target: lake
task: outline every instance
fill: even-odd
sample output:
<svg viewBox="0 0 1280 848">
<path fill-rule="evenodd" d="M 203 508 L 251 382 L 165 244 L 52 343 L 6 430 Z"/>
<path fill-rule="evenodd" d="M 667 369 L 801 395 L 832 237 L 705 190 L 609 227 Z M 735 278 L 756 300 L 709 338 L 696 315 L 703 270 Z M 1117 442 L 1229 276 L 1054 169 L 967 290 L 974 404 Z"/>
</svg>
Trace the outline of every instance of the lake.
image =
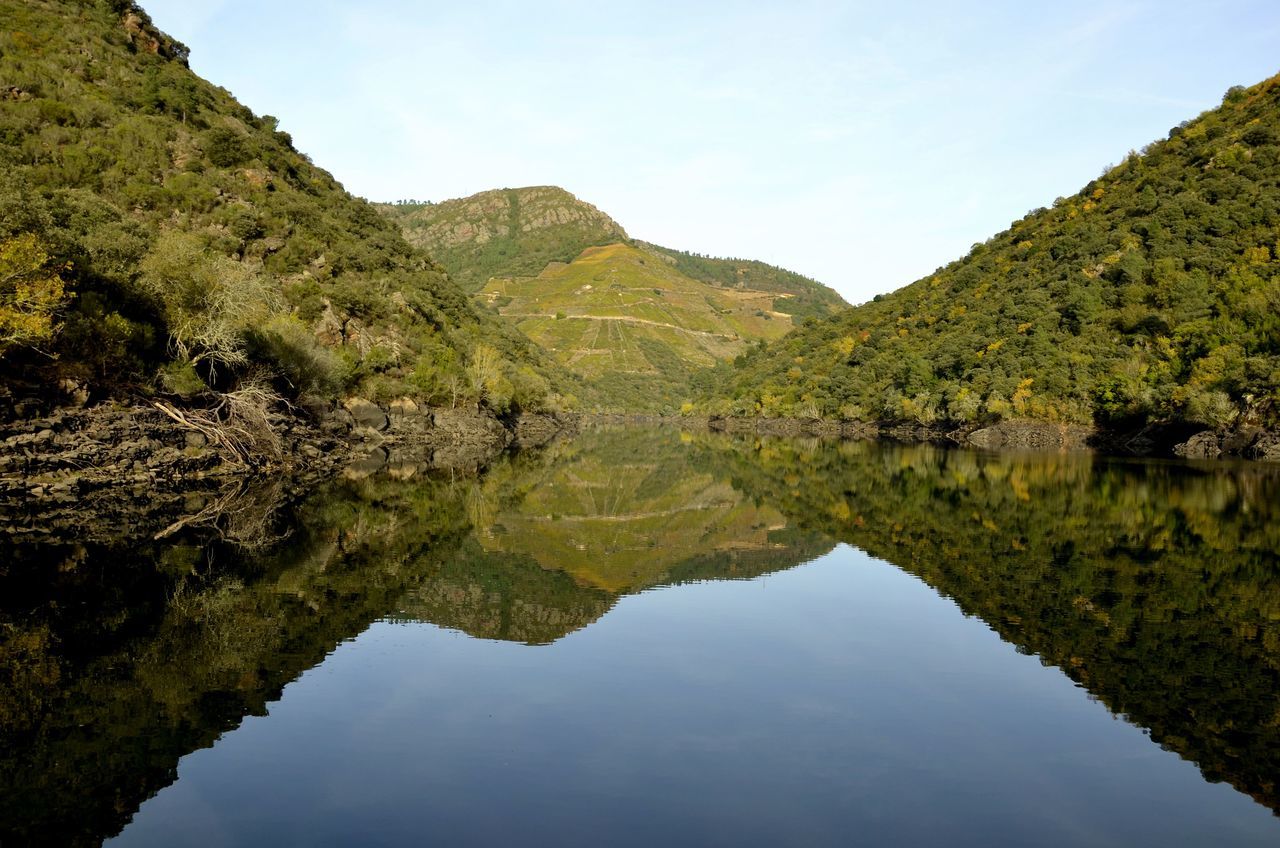
<svg viewBox="0 0 1280 848">
<path fill-rule="evenodd" d="M 102 529 L 96 524 L 10 535 L 0 571 L 0 845 L 653 845 L 1277 845 L 1280 831 L 1280 467 L 1117 460 L 1082 454 L 1001 454 L 888 444 L 734 437 L 664 428 L 594 430 L 539 451 L 499 458 L 480 478 L 385 473 L 336 480 L 289 504 L 251 489 L 235 495 L 213 521 Z"/>
</svg>

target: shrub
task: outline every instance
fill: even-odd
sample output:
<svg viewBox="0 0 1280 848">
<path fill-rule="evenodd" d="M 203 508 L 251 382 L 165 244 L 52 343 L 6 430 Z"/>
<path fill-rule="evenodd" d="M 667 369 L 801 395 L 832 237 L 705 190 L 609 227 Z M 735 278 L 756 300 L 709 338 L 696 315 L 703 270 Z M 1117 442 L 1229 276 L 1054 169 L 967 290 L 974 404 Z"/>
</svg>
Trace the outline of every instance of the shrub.
<svg viewBox="0 0 1280 848">
<path fill-rule="evenodd" d="M 348 373 L 347 367 L 331 349 L 324 347 L 299 319 L 291 315 L 278 314 L 273 316 L 261 327 L 250 332 L 250 350 L 255 359 L 263 359 L 291 394 L 313 393 L 328 397 L 335 394 L 342 386 Z"/>
<path fill-rule="evenodd" d="M 276 307 L 278 293 L 262 276 L 242 263 L 207 251 L 196 236 L 178 231 L 164 232 L 141 263 L 141 283 L 161 304 L 173 347 L 178 356 L 198 364 L 205 363 L 212 369 L 241 367 L 249 362 L 245 341 L 247 332 L 265 321 Z"/>
<path fill-rule="evenodd" d="M 65 301 L 62 281 L 57 271 L 50 268 L 49 256 L 34 234 L 28 233 L 0 242 L 0 355 L 14 345 L 34 345 L 51 339 L 56 329 L 55 314 Z"/>
</svg>

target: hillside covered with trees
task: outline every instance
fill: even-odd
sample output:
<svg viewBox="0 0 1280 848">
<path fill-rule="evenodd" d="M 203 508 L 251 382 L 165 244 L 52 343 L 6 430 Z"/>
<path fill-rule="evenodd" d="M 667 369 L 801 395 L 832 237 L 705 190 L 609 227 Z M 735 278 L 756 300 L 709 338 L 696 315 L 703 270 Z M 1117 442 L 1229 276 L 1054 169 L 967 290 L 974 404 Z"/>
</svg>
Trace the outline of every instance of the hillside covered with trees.
<svg viewBox="0 0 1280 848">
<path fill-rule="evenodd" d="M 473 306 L 440 266 L 406 242 L 397 227 L 298 151 L 273 117 L 255 113 L 187 68 L 187 48 L 155 29 L 145 12 L 127 0 L 6 0 L 0 3 L 0 99 L 0 385 L 9 396 L 47 395 L 55 384 L 99 397 L 154 392 L 186 397 L 248 391 L 291 397 L 359 392 L 378 399 L 408 394 L 440 403 L 479 399 L 498 411 L 560 405 L 580 386 L 519 334 Z"/>
<path fill-rule="evenodd" d="M 1013 418 L 1071 422 L 1118 428 L 1172 422 L 1214 428 L 1276 422 L 1280 401 L 1280 77 L 1248 88 L 1232 88 L 1220 107 L 1171 129 L 1167 138 L 1131 154 L 1073 195 L 1031 212 L 954 262 L 893 293 L 807 326 L 722 368 L 718 386 L 700 405 L 709 413 L 959 424 Z"/>
</svg>

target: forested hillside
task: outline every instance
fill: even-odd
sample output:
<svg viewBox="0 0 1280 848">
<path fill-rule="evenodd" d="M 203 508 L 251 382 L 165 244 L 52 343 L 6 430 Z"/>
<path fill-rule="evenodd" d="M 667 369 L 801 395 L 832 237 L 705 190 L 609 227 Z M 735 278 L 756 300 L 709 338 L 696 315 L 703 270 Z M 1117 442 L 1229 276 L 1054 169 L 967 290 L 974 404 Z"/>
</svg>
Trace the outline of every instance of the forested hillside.
<svg viewBox="0 0 1280 848">
<path fill-rule="evenodd" d="M 1155 422 L 1182 422 L 1212 427 L 1276 421 L 1280 387 L 1280 79 L 1273 78 L 1252 87 L 1229 90 L 1221 107 L 1171 129 L 1167 138 L 1131 154 L 1074 195 L 1033 211 L 959 260 L 904 288 L 797 331 L 723 369 L 719 388 L 707 397 L 703 408 L 717 413 L 817 416 L 867 420 L 965 422 L 1020 418 L 1125 426 Z"/>
<path fill-rule="evenodd" d="M 566 374 L 517 333 L 474 309 L 441 267 L 405 241 L 398 228 L 301 154 L 271 116 L 259 116 L 187 68 L 187 49 L 155 28 L 145 12 L 126 0 L 1 0 L 0 10 L 0 386 L 15 396 L 60 384 L 101 395 L 156 390 L 180 396 L 253 387 L 290 396 L 358 391 L 380 398 L 406 393 L 441 403 L 478 398 L 500 411 L 564 402 L 559 395 L 577 388 Z"/>
</svg>

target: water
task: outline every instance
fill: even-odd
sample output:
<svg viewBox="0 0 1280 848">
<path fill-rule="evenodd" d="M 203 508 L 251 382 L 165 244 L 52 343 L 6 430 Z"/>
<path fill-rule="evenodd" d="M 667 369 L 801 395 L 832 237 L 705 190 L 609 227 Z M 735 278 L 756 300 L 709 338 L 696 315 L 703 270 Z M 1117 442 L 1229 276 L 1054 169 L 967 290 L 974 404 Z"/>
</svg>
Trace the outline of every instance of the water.
<svg viewBox="0 0 1280 848">
<path fill-rule="evenodd" d="M 743 440 L 654 429 L 592 432 L 541 454 L 501 460 L 481 480 L 373 478 L 339 482 L 271 518 L 271 541 L 261 541 L 262 521 L 222 522 L 220 539 L 206 528 L 156 542 L 140 531 L 126 540 L 55 538 L 17 544 L 0 578 L 0 843 L 163 845 L 537 844 L 1276 845 L 1280 829 L 1280 468 L 1107 461 L 1085 456 L 989 455 L 924 447 Z"/>
</svg>

